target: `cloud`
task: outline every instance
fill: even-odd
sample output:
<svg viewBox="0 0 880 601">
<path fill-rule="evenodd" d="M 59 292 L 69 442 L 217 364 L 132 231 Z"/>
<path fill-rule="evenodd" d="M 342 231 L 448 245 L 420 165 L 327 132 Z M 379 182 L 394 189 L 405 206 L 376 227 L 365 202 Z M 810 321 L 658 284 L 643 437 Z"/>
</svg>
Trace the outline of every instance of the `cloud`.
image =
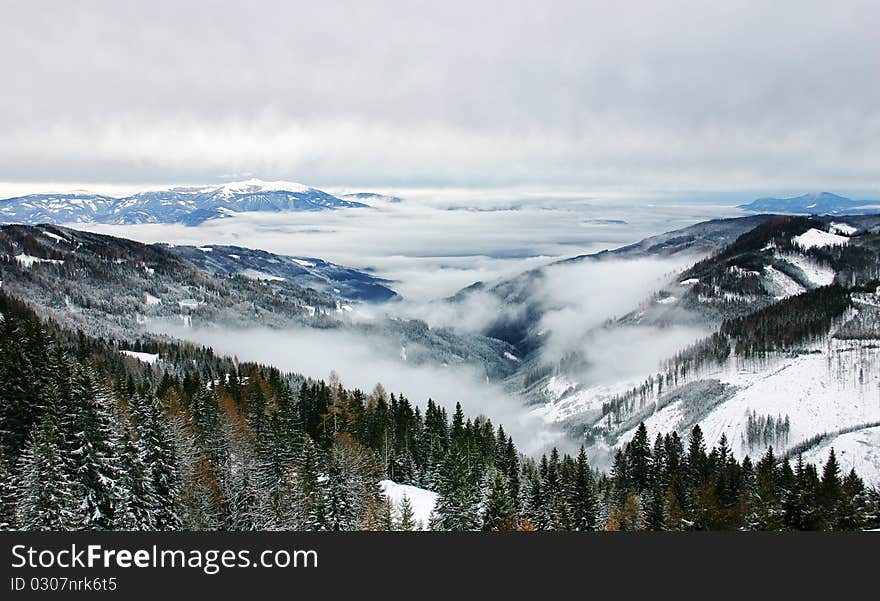
<svg viewBox="0 0 880 601">
<path fill-rule="evenodd" d="M 423 192 L 415 196 L 405 194 L 405 202 L 381 209 L 312 212 L 250 213 L 227 219 L 210 221 L 196 227 L 168 224 L 161 225 L 113 226 L 94 224 L 71 224 L 75 227 L 141 241 L 199 245 L 208 244 L 236 245 L 296 256 L 315 257 L 374 272 L 395 282 L 391 286 L 406 298 L 419 303 L 444 298 L 477 281 L 492 282 L 560 258 L 621 246 L 650 235 L 705 219 L 730 214 L 733 209 L 706 204 L 656 203 L 646 204 L 637 199 L 538 196 L 509 191 L 488 194 Z M 626 220 L 622 223 L 607 223 L 607 219 Z"/>
<path fill-rule="evenodd" d="M 640 355 L 643 351 L 642 345 L 622 346 L 626 350 L 626 356 L 614 356 L 609 349 L 613 337 L 622 335 L 627 343 L 633 343 L 632 336 L 635 332 L 649 332 L 648 328 L 604 331 L 597 331 L 605 323 L 633 312 L 655 292 L 667 284 L 682 269 L 694 263 L 697 257 L 688 254 L 671 258 L 648 258 L 628 260 L 585 261 L 555 265 L 548 268 L 536 292 L 544 311 L 538 327 L 543 333 L 544 343 L 542 351 L 545 361 L 555 364 L 571 352 L 580 352 L 600 363 L 602 357 L 625 364 L 633 362 L 632 350 L 637 348 Z"/>
<path fill-rule="evenodd" d="M 709 189 L 787 187 L 878 188 L 875 165 L 880 157 L 880 82 L 875 76 L 875 34 L 880 24 L 880 6 L 870 0 L 739 2 L 711 5 L 696 0 L 608 2 L 381 2 L 207 2 L 183 5 L 168 1 L 110 3 L 85 0 L 45 9 L 31 2 L 7 6 L 0 29 L 0 64 L 6 92 L 0 99 L 0 180 L 135 183 L 209 181 L 223 174 L 254 173 L 269 179 L 296 179 L 319 185 L 446 186 L 566 185 L 593 188 Z"/>
</svg>

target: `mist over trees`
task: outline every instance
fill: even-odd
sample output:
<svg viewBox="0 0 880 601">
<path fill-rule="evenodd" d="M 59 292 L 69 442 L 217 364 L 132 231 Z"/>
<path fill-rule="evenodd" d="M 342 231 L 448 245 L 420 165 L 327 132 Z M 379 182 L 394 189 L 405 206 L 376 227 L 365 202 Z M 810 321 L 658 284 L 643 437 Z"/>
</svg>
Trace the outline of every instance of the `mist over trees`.
<svg viewBox="0 0 880 601">
<path fill-rule="evenodd" d="M 149 341 L 104 341 L 40 322 L 26 306 L 0 292 L 0 399 L 0 525 L 3 529 L 240 530 L 409 530 L 424 527 L 440 530 L 560 530 L 861 529 L 878 523 L 880 499 L 854 472 L 843 474 L 832 453 L 820 473 L 813 465 L 776 458 L 771 450 L 755 464 L 734 459 L 725 439 L 708 451 L 697 427 L 684 442 L 675 433 L 656 436 L 652 444 L 643 425 L 617 454 L 610 474 L 592 469 L 583 450 L 574 457 L 554 451 L 536 460 L 522 456 L 505 430 L 483 417 L 467 417 L 459 404 L 452 414 L 429 398 L 424 409 L 378 385 L 371 393 L 346 389 L 334 373 L 327 382 L 302 379 L 259 364 L 238 364 L 191 345 Z M 409 498 L 393 507 L 378 485 L 385 478 L 435 491 L 439 496 L 429 524 L 417 524 Z M 161 360 L 150 366 L 119 353 L 120 345 L 161 354 Z M 756 416 L 756 428 L 767 424 Z"/>
</svg>

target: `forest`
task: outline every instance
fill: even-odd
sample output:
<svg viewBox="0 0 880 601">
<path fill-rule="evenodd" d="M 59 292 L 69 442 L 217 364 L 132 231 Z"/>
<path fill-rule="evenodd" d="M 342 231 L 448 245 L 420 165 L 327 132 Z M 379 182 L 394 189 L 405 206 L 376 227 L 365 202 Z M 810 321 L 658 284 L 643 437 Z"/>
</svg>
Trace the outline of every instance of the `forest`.
<svg viewBox="0 0 880 601">
<path fill-rule="evenodd" d="M 676 433 L 656 433 L 653 444 L 643 423 L 616 456 L 608 474 L 592 468 L 583 449 L 573 457 L 554 450 L 536 460 L 520 453 L 503 427 L 482 416 L 466 416 L 459 405 L 451 412 L 429 398 L 423 408 L 379 385 L 370 392 L 346 389 L 334 373 L 326 382 L 307 379 L 263 365 L 240 363 L 192 345 L 162 341 L 97 339 L 41 320 L 25 305 L 0 292 L 0 530 L 412 530 L 420 528 L 454 531 L 485 530 L 856 530 L 880 526 L 880 492 L 866 486 L 855 472 L 843 473 L 833 453 L 821 468 L 769 452 L 755 462 L 735 459 L 724 438 L 708 449 L 698 426 L 684 440 Z M 384 478 L 439 493 L 429 524 L 417 524 L 407 498 L 393 508 L 378 486 Z M 160 359 L 150 365 L 123 354 L 127 350 L 156 353 Z"/>
</svg>

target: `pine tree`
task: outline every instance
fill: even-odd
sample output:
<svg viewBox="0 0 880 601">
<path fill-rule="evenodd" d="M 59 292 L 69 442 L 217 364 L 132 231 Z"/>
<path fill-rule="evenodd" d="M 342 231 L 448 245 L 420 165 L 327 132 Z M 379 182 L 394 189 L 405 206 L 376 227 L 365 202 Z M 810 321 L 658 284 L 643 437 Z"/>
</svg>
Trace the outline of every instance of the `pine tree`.
<svg viewBox="0 0 880 601">
<path fill-rule="evenodd" d="M 829 527 L 836 530 L 859 530 L 868 526 L 870 519 L 868 513 L 868 495 L 863 482 L 852 469 L 842 482 L 842 493 L 840 501 L 837 505 L 835 513 L 831 516 Z"/>
<path fill-rule="evenodd" d="M 51 420 L 47 416 L 39 426 L 34 426 L 19 459 L 18 472 L 18 492 L 15 521 L 18 527 L 23 530 L 65 530 L 79 528 L 81 524 L 75 503 L 74 483 L 65 469 L 57 441 L 57 432 Z"/>
<path fill-rule="evenodd" d="M 81 512 L 84 526 L 88 529 L 112 529 L 114 511 L 121 498 L 117 483 L 120 477 L 115 447 L 116 435 L 113 428 L 116 424 L 112 414 L 112 399 L 110 393 L 97 380 L 95 374 L 80 368 L 72 371 L 77 384 L 72 387 L 71 413 L 65 416 L 65 428 L 70 447 L 66 457 L 68 468 L 78 484 L 76 490 L 79 495 L 77 502 Z"/>
<path fill-rule="evenodd" d="M 380 506 L 379 520 L 380 530 L 385 531 L 391 531 L 395 530 L 395 523 L 393 515 L 392 501 L 387 497 L 383 497 L 383 501 Z"/>
<path fill-rule="evenodd" d="M 16 485 L 12 471 L 3 453 L 2 447 L 0 447 L 0 531 L 15 529 L 15 511 Z"/>
<path fill-rule="evenodd" d="M 478 490 L 472 481 L 463 453 L 459 448 L 454 448 L 448 455 L 443 467 L 442 483 L 435 509 L 439 519 L 434 524 L 441 529 L 457 531 L 477 530 L 481 526 L 478 505 Z"/>
<path fill-rule="evenodd" d="M 517 526 L 517 514 L 507 484 L 506 479 L 500 472 L 496 471 L 492 474 L 490 491 L 486 499 L 483 514 L 482 526 L 483 530 L 514 530 Z"/>
<path fill-rule="evenodd" d="M 573 510 L 573 525 L 575 530 L 582 531 L 595 530 L 597 525 L 597 503 L 594 478 L 587 460 L 585 449 L 582 445 L 578 455 L 574 480 L 572 504 Z"/>
<path fill-rule="evenodd" d="M 840 475 L 840 470 L 833 447 L 830 450 L 828 458 L 824 466 L 819 491 L 819 501 L 821 509 L 824 514 L 824 520 L 829 527 L 834 523 L 838 508 L 842 500 L 843 490 Z"/>
<path fill-rule="evenodd" d="M 152 495 L 148 500 L 157 530 L 174 530 L 179 528 L 180 520 L 177 513 L 179 496 L 179 475 L 177 471 L 172 442 L 160 407 L 154 398 L 143 399 L 139 409 L 138 438 L 137 443 L 140 460 L 144 464 Z"/>
<path fill-rule="evenodd" d="M 114 514 L 113 528 L 117 530 L 144 531 L 157 529 L 154 513 L 155 494 L 137 444 L 133 441 L 127 424 L 123 424 L 119 429 L 120 477 L 117 484 L 120 495 L 119 503 Z"/>
<path fill-rule="evenodd" d="M 632 440 L 626 447 L 626 458 L 627 462 L 629 483 L 637 493 L 643 493 L 648 489 L 650 474 L 650 468 L 651 450 L 649 445 L 648 434 L 644 423 L 640 423 Z"/>
<path fill-rule="evenodd" d="M 396 524 L 396 529 L 402 531 L 412 531 L 416 529 L 417 525 L 415 521 L 412 504 L 407 496 L 404 494 L 399 503 L 399 517 Z"/>
</svg>

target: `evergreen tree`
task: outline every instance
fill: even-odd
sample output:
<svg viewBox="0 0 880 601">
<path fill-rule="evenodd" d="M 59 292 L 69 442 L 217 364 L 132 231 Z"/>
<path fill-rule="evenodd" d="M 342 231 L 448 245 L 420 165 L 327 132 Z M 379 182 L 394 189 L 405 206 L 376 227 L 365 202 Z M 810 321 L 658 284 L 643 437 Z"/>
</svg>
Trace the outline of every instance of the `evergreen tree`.
<svg viewBox="0 0 880 601">
<path fill-rule="evenodd" d="M 88 529 L 109 529 L 113 527 L 114 510 L 121 500 L 117 482 L 121 477 L 114 444 L 117 438 L 114 428 L 116 422 L 112 415 L 112 399 L 110 393 L 97 380 L 94 374 L 82 369 L 76 369 L 73 376 L 77 381 L 71 401 L 71 412 L 65 418 L 66 429 L 70 447 L 66 457 L 68 469 L 78 485 L 76 489 L 78 495 L 77 504 L 80 509 L 84 526 Z"/>
<path fill-rule="evenodd" d="M 640 423 L 633 438 L 626 447 L 626 458 L 628 470 L 628 477 L 629 483 L 637 493 L 643 493 L 648 489 L 650 474 L 651 449 L 649 443 L 647 430 L 644 423 Z"/>
<path fill-rule="evenodd" d="M 472 481 L 463 452 L 456 446 L 448 455 L 443 467 L 442 482 L 435 508 L 438 518 L 434 525 L 440 529 L 457 531 L 478 530 L 481 524 L 478 506 L 478 489 Z"/>
<path fill-rule="evenodd" d="M 482 523 L 483 530 L 515 530 L 518 524 L 516 512 L 507 484 L 505 476 L 496 470 L 492 475 L 490 491 L 486 499 Z"/>
<path fill-rule="evenodd" d="M 113 529 L 119 530 L 142 531 L 158 529 L 154 514 L 156 498 L 146 467 L 143 462 L 138 446 L 132 439 L 127 425 L 123 425 L 119 432 L 120 465 L 118 487 L 120 494 L 119 503 L 114 513 Z"/>
<path fill-rule="evenodd" d="M 179 482 L 173 448 L 162 410 L 154 398 L 146 398 L 139 406 L 138 438 L 137 442 L 140 459 L 144 465 L 152 494 L 148 500 L 157 530 L 174 530 L 179 528 L 180 520 L 177 514 L 179 495 Z"/>
<path fill-rule="evenodd" d="M 15 529 L 15 513 L 16 485 L 12 471 L 4 455 L 2 447 L 0 447 L 0 531 Z"/>
<path fill-rule="evenodd" d="M 417 525 L 415 521 L 412 505 L 408 497 L 405 494 L 400 501 L 399 506 L 399 519 L 397 520 L 396 529 L 402 531 L 412 531 L 416 529 Z"/>
<path fill-rule="evenodd" d="M 819 491 L 819 502 L 826 522 L 829 526 L 834 522 L 838 507 L 842 500 L 843 490 L 840 474 L 840 469 L 836 457 L 834 449 L 831 447 L 828 458 L 824 466 Z"/>
<path fill-rule="evenodd" d="M 594 478 L 588 464 L 585 450 L 582 445 L 578 455 L 574 480 L 572 501 L 573 513 L 574 530 L 585 531 L 595 530 L 597 525 L 597 503 Z"/>
<path fill-rule="evenodd" d="M 74 489 L 75 485 L 66 472 L 57 441 L 57 432 L 51 420 L 47 416 L 40 425 L 34 426 L 19 459 L 18 472 L 18 490 L 15 520 L 18 527 L 24 530 L 61 530 L 78 529 L 83 525 L 79 518 Z"/>
</svg>

